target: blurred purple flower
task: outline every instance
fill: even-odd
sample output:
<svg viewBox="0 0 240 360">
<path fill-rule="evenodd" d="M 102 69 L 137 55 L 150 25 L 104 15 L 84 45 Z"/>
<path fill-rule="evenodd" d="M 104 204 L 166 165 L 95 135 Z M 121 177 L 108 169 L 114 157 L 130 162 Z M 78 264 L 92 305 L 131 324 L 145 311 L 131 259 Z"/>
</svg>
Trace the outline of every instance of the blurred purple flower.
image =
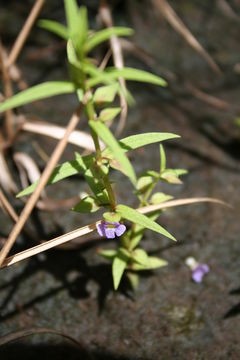
<svg viewBox="0 0 240 360">
<path fill-rule="evenodd" d="M 204 276 L 205 275 L 210 271 L 209 266 L 207 264 L 203 264 L 199 263 L 193 270 L 192 273 L 192 277 L 193 281 L 197 283 L 201 283 Z"/>
<path fill-rule="evenodd" d="M 117 222 L 110 222 L 102 221 L 101 223 L 97 225 L 97 231 L 99 235 L 103 237 L 107 237 L 108 239 L 112 239 L 116 237 L 114 236 L 121 236 L 126 230 L 126 226 Z"/>
</svg>

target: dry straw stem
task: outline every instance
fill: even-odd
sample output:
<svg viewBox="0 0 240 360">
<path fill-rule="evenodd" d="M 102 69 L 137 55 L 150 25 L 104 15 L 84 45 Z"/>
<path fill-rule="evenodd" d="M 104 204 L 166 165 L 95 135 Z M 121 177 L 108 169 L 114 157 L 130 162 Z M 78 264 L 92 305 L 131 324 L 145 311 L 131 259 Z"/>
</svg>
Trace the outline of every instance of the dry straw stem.
<svg viewBox="0 0 240 360">
<path fill-rule="evenodd" d="M 0 65 L 2 73 L 2 79 L 5 99 L 6 99 L 12 96 L 12 87 L 10 75 L 7 67 L 6 66 L 6 57 L 4 56 L 4 52 L 3 47 L 1 41 L 0 42 Z M 13 138 L 14 132 L 12 124 L 12 110 L 10 109 L 5 111 L 5 128 L 8 139 L 10 140 Z"/>
<path fill-rule="evenodd" d="M 116 68 L 121 69 L 124 67 L 124 63 L 122 49 L 120 41 L 118 37 L 114 35 L 112 35 L 110 39 L 110 45 L 112 50 L 113 60 L 114 64 Z M 102 21 L 105 26 L 109 28 L 114 26 L 110 9 L 106 0 L 101 0 L 99 10 L 99 14 Z M 120 96 L 121 113 L 119 123 L 116 131 L 116 135 L 119 136 L 123 130 L 125 125 L 127 116 L 128 110 L 127 102 L 124 95 L 122 93 Z M 126 83 L 124 79 L 123 78 L 119 78 L 119 82 L 121 87 L 123 91 L 126 89 Z"/>
<path fill-rule="evenodd" d="M 11 249 L 22 229 L 33 209 L 35 205 L 38 200 L 40 195 L 46 184 L 54 168 L 58 162 L 67 144 L 69 135 L 70 135 L 77 125 L 79 120 L 79 117 L 83 107 L 81 104 L 76 111 L 72 116 L 67 127 L 63 138 L 59 142 L 56 147 L 46 167 L 43 172 L 35 191 L 33 193 L 26 204 L 22 212 L 19 217 L 17 224 L 13 228 L 9 236 L 7 241 L 4 245 L 0 252 L 0 267 L 1 265 Z"/>
<path fill-rule="evenodd" d="M 96 226 L 102 222 L 98 220 L 96 223 L 88 225 L 84 227 L 80 228 L 68 233 L 26 250 L 7 258 L 0 267 L 3 268 L 14 264 L 18 262 L 60 245 L 80 237 L 84 237 L 77 243 L 80 244 L 90 240 L 88 239 L 86 240 L 84 236 L 90 234 L 96 230 Z M 140 212 L 144 214 L 167 208 L 196 203 L 205 202 L 210 202 L 228 206 L 230 206 L 223 201 L 213 198 L 206 197 L 202 198 L 198 197 L 199 198 L 189 198 L 183 199 L 173 200 L 160 204 L 156 205 L 152 205 L 137 209 Z"/>
<path fill-rule="evenodd" d="M 14 209 L 13 209 L 12 205 L 11 205 L 6 197 L 3 192 L 1 188 L 0 191 L 0 201 L 3 208 L 9 215 L 14 222 L 17 222 L 18 220 L 18 216 Z"/>
<path fill-rule="evenodd" d="M 17 38 L 15 42 L 9 55 L 8 61 L 7 64 L 8 68 L 9 68 L 15 63 L 28 36 L 37 17 L 45 1 L 46 0 L 36 0 L 34 5 L 30 12 L 30 13 L 22 28 L 22 29 Z"/>
<path fill-rule="evenodd" d="M 206 51 L 198 41 L 192 34 L 178 16 L 174 10 L 168 3 L 166 0 L 152 0 L 153 4 L 163 15 L 172 27 L 184 38 L 186 42 L 206 60 L 209 65 L 216 73 L 220 75 L 222 73 L 219 67 L 208 52 Z"/>
<path fill-rule="evenodd" d="M 55 335 L 63 337 L 72 342 L 83 350 L 87 356 L 86 360 L 93 360 L 92 356 L 87 349 L 86 345 L 78 340 L 77 340 L 71 336 L 66 333 L 65 332 L 53 329 L 40 327 L 35 327 L 37 328 L 33 328 L 25 329 L 13 332 L 3 336 L 0 339 L 0 346 L 2 346 L 12 342 L 17 341 L 25 337 L 27 337 L 36 334 L 42 334 L 46 333 Z"/>
</svg>

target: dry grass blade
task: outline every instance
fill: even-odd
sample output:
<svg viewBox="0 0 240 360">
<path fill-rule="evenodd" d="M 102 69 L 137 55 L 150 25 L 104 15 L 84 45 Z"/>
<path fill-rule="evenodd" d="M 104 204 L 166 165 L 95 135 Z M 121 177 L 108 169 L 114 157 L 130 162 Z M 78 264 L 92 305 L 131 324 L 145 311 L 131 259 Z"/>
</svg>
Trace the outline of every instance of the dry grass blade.
<svg viewBox="0 0 240 360">
<path fill-rule="evenodd" d="M 45 1 L 46 0 L 36 0 L 36 1 L 24 25 L 15 42 L 10 53 L 7 64 L 8 68 L 9 68 L 16 62 L 17 58 L 20 53 L 23 46 L 27 38 L 36 19 Z"/>
<path fill-rule="evenodd" d="M 5 99 L 6 99 L 12 96 L 12 87 L 11 80 L 8 69 L 7 70 L 6 63 L 6 58 L 5 58 L 3 49 L 1 41 L 0 42 L 0 65 L 2 73 L 2 79 Z M 4 122 L 6 132 L 8 139 L 12 139 L 14 134 L 14 132 L 12 124 L 12 110 L 8 109 L 5 113 L 5 124 Z"/>
<path fill-rule="evenodd" d="M 159 210 L 178 206 L 187 205 L 196 203 L 207 202 L 220 204 L 231 208 L 231 206 L 225 202 L 221 200 L 215 198 L 205 197 L 197 197 L 195 198 L 187 198 L 174 200 L 168 201 L 164 203 L 153 205 L 151 205 L 137 209 L 140 213 L 144 214 L 153 212 Z"/>
<path fill-rule="evenodd" d="M 110 39 L 110 44 L 112 51 L 114 66 L 119 69 L 124 68 L 124 63 L 121 45 L 120 41 L 118 37 L 113 34 Z M 104 25 L 109 28 L 114 26 L 110 9 L 108 5 L 106 0 L 101 0 L 99 10 L 99 15 Z M 116 132 L 116 135 L 119 136 L 123 130 L 125 125 L 128 111 L 128 107 L 127 102 L 125 96 L 121 93 L 120 98 L 121 113 L 118 125 Z M 126 83 L 123 78 L 119 78 L 119 82 L 123 92 L 126 88 Z"/>
<path fill-rule="evenodd" d="M 25 153 L 20 152 L 16 152 L 13 156 L 15 162 L 18 168 L 22 187 L 23 188 L 27 187 L 29 184 L 27 177 L 30 181 L 30 183 L 33 183 L 39 179 L 41 175 L 40 171 L 33 159 L 28 155 Z"/>
<path fill-rule="evenodd" d="M 217 73 L 220 74 L 222 73 L 219 67 L 208 52 L 206 51 L 198 41 L 192 34 L 181 20 L 173 9 L 168 3 L 166 0 L 152 0 L 153 3 L 156 8 L 163 14 L 166 19 L 175 30 L 184 38 L 186 42 L 206 60 L 211 68 Z"/>
<path fill-rule="evenodd" d="M 0 151 L 0 182 L 5 191 L 9 193 L 17 193 L 17 187 L 12 177 L 5 159 L 4 155 L 2 151 Z M 1 137 L 0 135 L 0 139 L 1 141 Z"/>
<path fill-rule="evenodd" d="M 43 135 L 57 139 L 61 139 L 66 129 L 63 127 L 56 125 L 49 124 L 45 122 L 33 122 L 27 120 L 23 122 L 21 129 L 28 132 L 36 133 L 42 135 Z M 68 142 L 72 144 L 76 145 L 85 149 L 92 152 L 96 150 L 95 149 L 93 141 L 91 136 L 85 132 L 77 130 L 74 130 L 70 135 L 68 139 Z M 104 147 L 103 143 L 102 142 L 102 147 Z"/>
<path fill-rule="evenodd" d="M 17 214 L 11 205 L 1 189 L 0 190 L 0 201 L 4 210 L 6 211 L 14 222 L 17 222 L 18 220 L 18 216 Z"/>
<path fill-rule="evenodd" d="M 54 168 L 58 162 L 67 144 L 69 135 L 70 135 L 77 125 L 79 120 L 79 117 L 83 107 L 83 105 L 81 105 L 72 116 L 67 127 L 63 138 L 59 142 L 56 147 L 46 167 L 43 172 L 36 189 L 30 197 L 23 210 L 19 217 L 17 224 L 13 228 L 8 238 L 8 241 L 4 245 L 0 252 L 0 267 L 8 254 L 26 222 L 34 207 L 39 198 L 39 197 L 47 182 Z"/>
<path fill-rule="evenodd" d="M 14 332 L 1 337 L 0 340 L 0 346 L 5 345 L 11 342 L 17 341 L 25 337 L 30 336 L 36 334 L 41 334 L 46 333 L 55 335 L 63 337 L 72 342 L 79 347 L 85 352 L 87 356 L 86 360 L 88 359 L 93 360 L 92 356 L 88 351 L 85 345 L 71 336 L 64 332 L 53 329 L 37 327 L 35 328 L 31 328 Z"/>
<path fill-rule="evenodd" d="M 18 262 L 43 252 L 72 240 L 83 236 L 92 232 L 96 230 L 96 225 L 100 223 L 100 221 L 97 222 L 92 224 L 91 224 L 68 233 L 48 241 L 21 252 L 15 255 L 8 257 L 3 263 L 0 267 L 4 267 L 12 265 Z M 84 242 L 83 238 L 81 242 Z M 81 243 L 80 241 L 79 244 Z"/>
<path fill-rule="evenodd" d="M 56 238 L 21 252 L 17 254 L 7 258 L 0 267 L 1 268 L 6 267 L 40 253 L 70 241 L 77 238 L 82 237 L 77 244 L 80 244 L 90 240 L 84 237 L 90 234 L 96 230 L 96 226 L 101 222 L 99 221 L 95 223 L 81 228 L 80 228 Z M 156 205 L 152 205 L 136 209 L 140 212 L 144 214 L 150 213 L 159 210 L 172 207 L 197 203 L 207 202 L 215 203 L 231 207 L 226 203 L 218 199 L 206 197 L 200 197 L 196 198 L 189 198 L 183 199 L 173 200 L 160 204 Z"/>
<path fill-rule="evenodd" d="M 218 109 L 223 110 L 228 109 L 230 106 L 231 105 L 227 102 L 223 100 L 211 95 L 206 93 L 189 83 L 186 84 L 187 87 L 191 92 L 194 97 Z"/>
</svg>

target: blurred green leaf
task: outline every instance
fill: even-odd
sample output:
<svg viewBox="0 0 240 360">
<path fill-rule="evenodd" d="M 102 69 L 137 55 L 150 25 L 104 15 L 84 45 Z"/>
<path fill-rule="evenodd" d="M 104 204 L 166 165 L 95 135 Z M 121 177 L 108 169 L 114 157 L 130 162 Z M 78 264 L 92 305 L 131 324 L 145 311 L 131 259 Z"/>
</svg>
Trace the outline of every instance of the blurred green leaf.
<svg viewBox="0 0 240 360">
<path fill-rule="evenodd" d="M 119 285 L 125 269 L 126 269 L 128 262 L 129 259 L 128 256 L 124 255 L 124 254 L 119 248 L 117 255 L 114 259 L 112 265 L 112 272 L 114 288 L 116 290 L 118 289 Z"/>
<path fill-rule="evenodd" d="M 72 210 L 76 212 L 85 213 L 89 213 L 98 211 L 99 209 L 98 203 L 97 203 L 95 198 L 91 196 L 86 196 L 88 197 L 83 198 Z"/>
<path fill-rule="evenodd" d="M 76 91 L 75 86 L 72 82 L 62 81 L 54 81 L 52 82 L 47 82 L 34 86 L 23 91 L 18 93 L 0 104 L 0 112 L 7 111 L 5 110 L 11 109 L 42 99 L 62 94 L 72 93 Z"/>
<path fill-rule="evenodd" d="M 139 178 L 137 182 L 136 188 L 140 193 L 144 193 L 145 192 L 151 187 L 153 182 L 153 178 L 150 176 L 143 176 Z"/>
<path fill-rule="evenodd" d="M 111 150 L 113 154 L 115 159 L 117 160 L 122 167 L 125 174 L 129 177 L 133 184 L 136 184 L 136 178 L 135 173 L 130 162 L 124 153 L 124 152 L 119 144 L 111 132 L 106 126 L 106 125 L 102 123 L 99 121 L 92 121 L 92 119 L 89 123 L 91 127 Z"/>
<path fill-rule="evenodd" d="M 148 255 L 145 250 L 139 248 L 139 249 L 134 250 L 132 254 L 131 259 L 138 263 L 138 264 L 145 265 L 143 266 L 148 265 Z"/>
<path fill-rule="evenodd" d="M 145 231 L 145 227 L 144 226 L 139 224 L 135 224 L 133 232 L 133 234 L 131 229 L 129 230 L 128 235 L 131 236 L 130 242 L 128 247 L 130 251 L 131 250 L 135 249 L 138 245 L 143 237 Z M 154 221 L 158 218 L 160 211 L 158 211 L 147 215 L 147 217 L 153 221 Z"/>
<path fill-rule="evenodd" d="M 103 215 L 104 220 L 108 222 L 119 222 L 121 220 L 121 216 L 119 214 L 112 212 L 105 212 Z"/>
<path fill-rule="evenodd" d="M 184 169 L 167 169 L 161 173 L 160 178 L 171 184 L 182 184 L 182 182 L 179 178 L 179 176 L 186 174 L 188 172 Z"/>
<path fill-rule="evenodd" d="M 117 93 L 119 88 L 119 84 L 117 83 L 115 83 L 110 85 L 99 87 L 95 92 L 93 98 L 94 103 L 98 105 L 101 104 L 108 102 L 110 103 L 113 102 L 115 97 Z"/>
<path fill-rule="evenodd" d="M 148 257 L 148 259 L 147 263 L 143 265 L 143 264 L 136 263 L 132 264 L 131 269 L 136 271 L 147 270 L 151 270 L 159 268 L 167 265 L 168 263 L 168 262 L 162 259 L 155 257 Z"/>
<path fill-rule="evenodd" d="M 66 40 L 69 38 L 68 30 L 65 26 L 58 22 L 50 20 L 44 19 L 42 19 L 38 21 L 38 26 L 57 35 L 62 38 Z"/>
<path fill-rule="evenodd" d="M 160 173 L 162 173 L 166 168 L 166 157 L 164 149 L 161 143 L 160 145 Z"/>
<path fill-rule="evenodd" d="M 145 227 L 146 228 L 161 234 L 171 239 L 172 240 L 176 241 L 176 239 L 166 230 L 158 224 L 146 216 L 146 215 L 142 214 L 136 210 L 125 205 L 117 205 L 116 210 L 116 212 L 120 214 L 122 218 L 123 218 L 132 222 L 140 225 Z"/>
<path fill-rule="evenodd" d="M 102 110 L 99 115 L 100 120 L 104 122 L 107 121 L 111 121 L 121 112 L 121 108 L 117 107 L 113 107 L 115 108 L 107 108 Z"/>
<path fill-rule="evenodd" d="M 166 193 L 160 192 L 156 192 L 158 193 L 153 194 L 150 200 L 150 203 L 153 204 L 159 204 L 167 201 L 173 199 L 173 196 L 165 194 Z"/>
<path fill-rule="evenodd" d="M 127 273 L 126 274 L 131 286 L 133 290 L 136 290 L 139 284 L 139 275 L 133 272 L 127 271 Z"/>
<path fill-rule="evenodd" d="M 99 31 L 89 36 L 86 44 L 85 51 L 88 52 L 90 51 L 98 45 L 103 42 L 110 39 L 110 37 L 114 35 L 117 36 L 128 36 L 133 34 L 133 30 L 129 28 L 123 27 L 111 27 Z"/>
<path fill-rule="evenodd" d="M 154 84 L 154 85 L 165 86 L 167 85 L 166 81 L 160 77 L 151 73 L 141 70 L 133 68 L 128 68 L 127 67 L 120 69 L 112 68 L 108 68 L 104 71 L 102 71 L 102 74 L 95 78 L 88 81 L 88 87 L 90 88 L 95 86 L 101 83 L 107 83 L 111 81 L 116 80 L 120 78 L 124 78 L 126 80 L 135 81 Z"/>
<path fill-rule="evenodd" d="M 99 255 L 100 255 L 107 259 L 108 260 L 113 260 L 113 259 L 117 254 L 117 250 L 111 250 L 113 249 L 105 250 L 101 249 L 97 251 Z"/>
</svg>

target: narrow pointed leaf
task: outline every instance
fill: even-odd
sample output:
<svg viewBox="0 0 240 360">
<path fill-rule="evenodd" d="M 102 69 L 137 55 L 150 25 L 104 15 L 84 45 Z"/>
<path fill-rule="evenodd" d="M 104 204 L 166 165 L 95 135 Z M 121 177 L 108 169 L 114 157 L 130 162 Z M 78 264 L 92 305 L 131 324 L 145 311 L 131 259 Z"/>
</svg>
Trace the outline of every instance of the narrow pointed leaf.
<svg viewBox="0 0 240 360">
<path fill-rule="evenodd" d="M 69 36 L 68 29 L 63 25 L 58 22 L 50 20 L 44 19 L 42 19 L 38 21 L 38 26 L 53 33 L 66 40 L 67 40 Z"/>
<path fill-rule="evenodd" d="M 75 91 L 75 87 L 72 82 L 62 81 L 55 81 L 51 82 L 47 82 L 34 86 L 15 95 L 0 104 L 0 113 L 6 110 L 11 109 L 42 99 L 62 94 L 72 93 Z"/>
<path fill-rule="evenodd" d="M 108 82 L 116 80 L 120 78 L 124 78 L 125 80 L 141 82 L 148 83 L 155 85 L 164 86 L 162 87 L 167 86 L 167 84 L 165 80 L 158 76 L 148 72 L 141 70 L 132 68 L 128 68 L 126 67 L 122 69 L 108 69 L 102 72 L 102 74 L 95 78 L 88 81 L 88 87 L 90 88 L 95 86 L 100 83 L 108 83 Z"/>
<path fill-rule="evenodd" d="M 123 255 L 124 254 L 118 252 L 118 254 L 114 259 L 112 265 L 112 272 L 114 288 L 116 290 L 118 289 L 119 285 L 125 269 L 126 269 L 128 260 L 128 258 Z"/>
<path fill-rule="evenodd" d="M 176 241 L 176 239 L 166 230 L 154 221 L 149 218 L 146 216 L 140 213 L 136 210 L 125 205 L 117 205 L 116 212 L 120 214 L 123 218 L 132 222 L 143 226 L 146 228 L 161 234 L 171 239 L 172 240 Z"/>
<path fill-rule="evenodd" d="M 136 271 L 147 270 L 153 270 L 167 265 L 168 263 L 168 262 L 162 259 L 155 257 L 148 257 L 148 260 L 146 264 L 144 264 L 134 263 L 131 268 L 131 269 Z"/>
<path fill-rule="evenodd" d="M 132 166 L 118 142 L 114 137 L 111 132 L 106 126 L 106 125 L 98 121 L 90 121 L 89 123 L 91 127 L 98 135 L 111 150 L 114 156 L 114 157 L 119 163 L 122 167 L 125 174 L 129 177 L 133 184 L 137 183 L 136 182 L 136 176 Z"/>
<path fill-rule="evenodd" d="M 133 150 L 143 146 L 159 142 L 176 138 L 179 138 L 180 136 L 170 133 L 166 133 L 155 132 L 151 133 L 146 133 L 134 135 L 125 138 L 120 140 L 119 143 L 122 149 L 126 151 Z M 106 149 L 103 151 L 103 155 L 107 157 L 111 156 L 111 149 Z"/>
<path fill-rule="evenodd" d="M 117 107 L 113 108 L 107 108 L 102 110 L 99 115 L 100 120 L 104 122 L 107 121 L 111 121 L 121 112 L 121 108 Z"/>
<path fill-rule="evenodd" d="M 110 39 L 110 37 L 114 35 L 119 36 L 128 36 L 133 34 L 133 30 L 129 28 L 123 27 L 111 27 L 113 28 L 109 28 L 101 30 L 95 33 L 89 37 L 86 46 L 85 51 L 88 52 L 101 43 L 109 39 Z"/>
<path fill-rule="evenodd" d="M 160 173 L 162 173 L 166 168 L 166 157 L 164 149 L 161 143 L 160 145 Z"/>
</svg>

